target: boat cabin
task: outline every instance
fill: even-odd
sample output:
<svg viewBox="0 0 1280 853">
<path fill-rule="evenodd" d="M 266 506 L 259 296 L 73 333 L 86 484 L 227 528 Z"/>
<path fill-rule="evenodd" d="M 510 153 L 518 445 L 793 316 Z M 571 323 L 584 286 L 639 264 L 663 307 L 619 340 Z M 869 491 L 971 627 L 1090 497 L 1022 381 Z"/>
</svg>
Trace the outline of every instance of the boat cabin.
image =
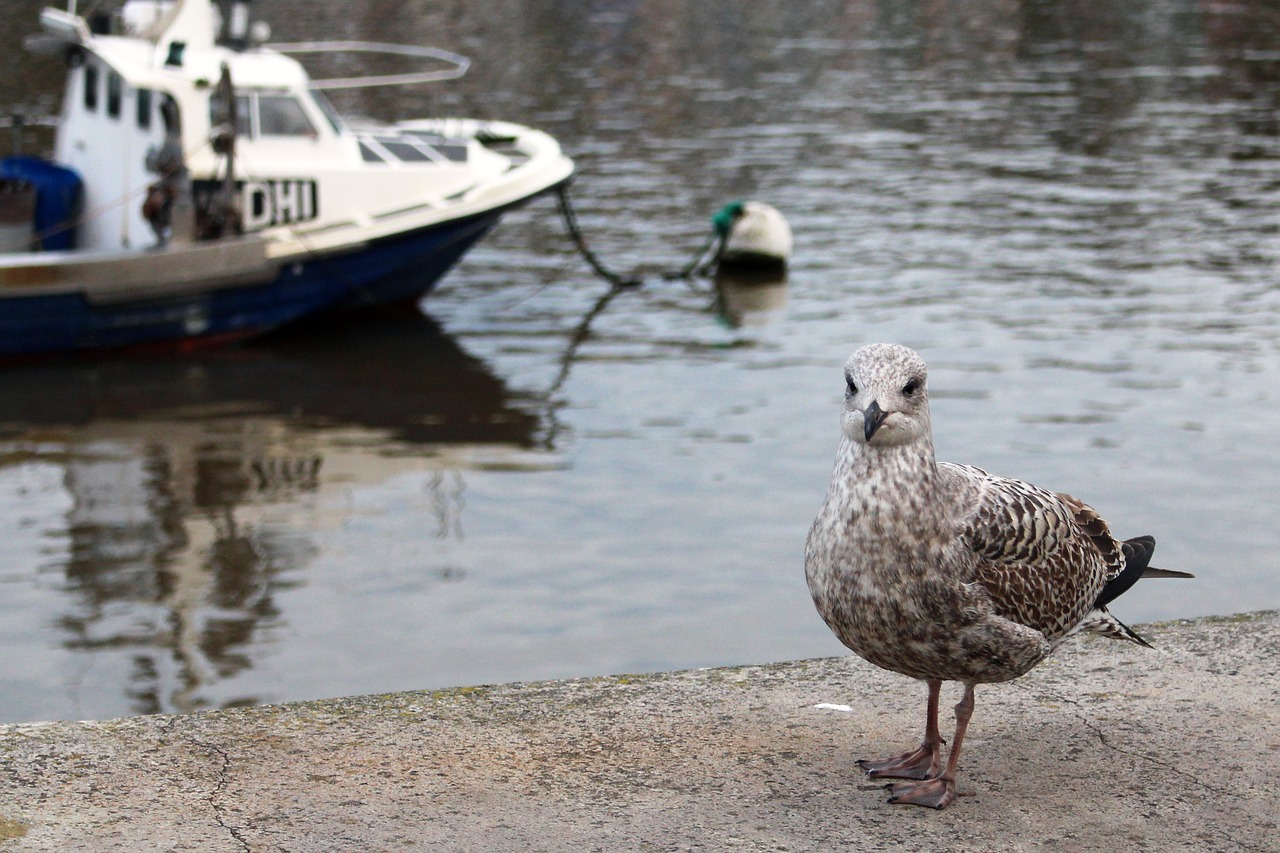
<svg viewBox="0 0 1280 853">
<path fill-rule="evenodd" d="M 348 129 L 297 60 L 257 43 L 247 26 L 248 2 L 232 0 L 226 25 L 216 5 L 208 0 L 128 0 L 116 15 L 96 17 L 92 24 L 70 11 L 46 8 L 40 18 L 46 34 L 33 48 L 63 53 L 69 66 L 55 150 L 55 162 L 81 176 L 83 195 L 75 236 L 77 249 L 122 251 L 285 227 L 357 222 L 411 205 L 451 198 L 475 185 L 478 178 L 500 173 L 507 163 L 473 140 L 454 141 L 433 132 L 413 133 L 398 127 Z"/>
</svg>

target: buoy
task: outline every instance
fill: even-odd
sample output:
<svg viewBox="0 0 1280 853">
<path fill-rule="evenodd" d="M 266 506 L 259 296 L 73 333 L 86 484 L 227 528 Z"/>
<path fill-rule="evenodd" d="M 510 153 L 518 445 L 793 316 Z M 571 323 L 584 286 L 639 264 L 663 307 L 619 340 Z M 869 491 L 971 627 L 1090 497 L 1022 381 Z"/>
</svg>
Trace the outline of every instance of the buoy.
<svg viewBox="0 0 1280 853">
<path fill-rule="evenodd" d="M 735 201 L 725 206 L 712 217 L 713 226 L 722 243 L 717 259 L 718 266 L 749 267 L 776 267 L 785 268 L 789 261 L 793 244 L 791 229 L 785 219 L 777 209 L 765 203 L 753 201 Z"/>
<path fill-rule="evenodd" d="M 724 206 L 711 217 L 712 232 L 692 260 L 682 268 L 656 274 L 667 280 L 690 280 L 696 276 L 732 276 L 735 284 L 785 285 L 787 268 L 792 248 L 792 233 L 783 216 L 771 205 L 753 201 L 734 201 Z M 615 288 L 638 287 L 644 280 L 639 271 L 627 276 L 609 270 L 590 249 L 578 224 L 567 186 L 557 188 L 559 207 L 569 235 L 584 259 L 593 270 Z"/>
</svg>

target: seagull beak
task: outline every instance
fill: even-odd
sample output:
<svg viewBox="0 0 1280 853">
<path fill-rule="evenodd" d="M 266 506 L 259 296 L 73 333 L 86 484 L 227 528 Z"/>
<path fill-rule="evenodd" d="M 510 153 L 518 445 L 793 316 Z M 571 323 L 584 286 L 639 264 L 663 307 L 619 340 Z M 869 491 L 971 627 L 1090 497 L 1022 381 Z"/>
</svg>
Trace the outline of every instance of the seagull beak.
<svg viewBox="0 0 1280 853">
<path fill-rule="evenodd" d="M 868 405 L 863 413 L 864 419 L 864 435 L 867 442 L 871 441 L 872 437 L 882 425 L 889 414 L 882 410 L 879 406 L 877 402 L 873 400 Z"/>
</svg>

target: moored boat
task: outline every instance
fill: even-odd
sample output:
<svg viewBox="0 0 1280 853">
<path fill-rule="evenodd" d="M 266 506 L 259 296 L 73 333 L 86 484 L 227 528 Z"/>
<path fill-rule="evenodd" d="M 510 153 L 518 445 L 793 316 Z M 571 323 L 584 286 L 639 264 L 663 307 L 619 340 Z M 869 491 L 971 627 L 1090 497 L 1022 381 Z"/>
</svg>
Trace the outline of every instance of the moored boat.
<svg viewBox="0 0 1280 853">
<path fill-rule="evenodd" d="M 539 131 L 507 122 L 429 118 L 388 124 L 350 123 L 338 116 L 322 93 L 326 87 L 359 85 L 361 80 L 315 81 L 286 50 L 315 51 L 325 45 L 266 46 L 248 19 L 248 0 L 231 0 L 222 11 L 212 0 L 128 0 L 114 16 L 80 17 L 73 9 L 44 9 L 41 35 L 28 40 L 29 48 L 64 56 L 68 71 L 52 162 L 14 156 L 0 163 L 0 255 L 0 358 L 135 347 L 194 347 L 254 336 L 318 314 L 419 299 L 509 209 L 570 180 L 574 167 L 553 138 Z M 375 49 L 436 57 L 454 67 L 440 76 L 458 76 L 467 61 L 446 52 L 399 46 L 340 43 L 328 48 Z"/>
</svg>

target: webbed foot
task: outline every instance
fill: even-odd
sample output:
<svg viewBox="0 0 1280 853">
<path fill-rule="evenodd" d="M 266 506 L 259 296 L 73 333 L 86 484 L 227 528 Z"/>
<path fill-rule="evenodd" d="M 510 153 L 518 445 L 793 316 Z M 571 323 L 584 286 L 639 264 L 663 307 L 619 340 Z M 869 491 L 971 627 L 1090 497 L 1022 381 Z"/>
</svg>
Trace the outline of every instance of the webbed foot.
<svg viewBox="0 0 1280 853">
<path fill-rule="evenodd" d="M 897 778 L 919 780 L 931 779 L 941 774 L 942 766 L 940 744 L 932 747 L 923 743 L 918 749 L 900 755 L 876 761 L 870 760 L 861 760 L 857 762 L 871 778 Z"/>
<path fill-rule="evenodd" d="M 942 810 L 952 803 L 955 797 L 955 784 L 953 780 L 944 776 L 939 777 L 918 781 L 895 783 L 884 786 L 892 795 L 887 802 L 891 804 L 910 804 Z"/>
</svg>

